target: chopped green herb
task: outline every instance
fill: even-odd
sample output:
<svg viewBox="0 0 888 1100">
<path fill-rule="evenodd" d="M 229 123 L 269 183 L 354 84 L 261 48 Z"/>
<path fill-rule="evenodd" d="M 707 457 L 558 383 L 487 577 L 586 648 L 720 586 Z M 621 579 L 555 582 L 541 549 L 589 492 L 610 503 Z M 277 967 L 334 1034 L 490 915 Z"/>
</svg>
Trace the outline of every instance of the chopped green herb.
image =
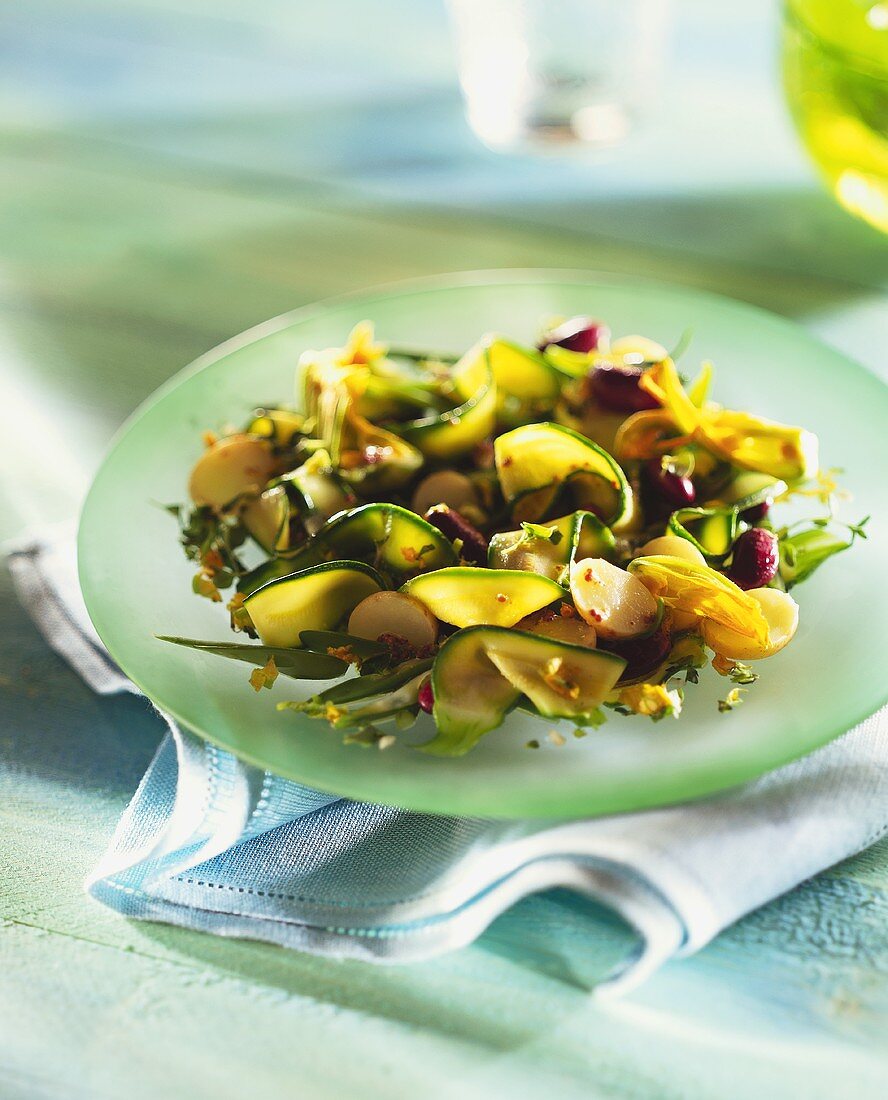
<svg viewBox="0 0 888 1100">
<path fill-rule="evenodd" d="M 728 692 L 726 697 L 718 701 L 718 709 L 719 713 L 726 713 L 733 710 L 743 702 L 742 695 L 742 688 L 736 687 Z"/>
</svg>

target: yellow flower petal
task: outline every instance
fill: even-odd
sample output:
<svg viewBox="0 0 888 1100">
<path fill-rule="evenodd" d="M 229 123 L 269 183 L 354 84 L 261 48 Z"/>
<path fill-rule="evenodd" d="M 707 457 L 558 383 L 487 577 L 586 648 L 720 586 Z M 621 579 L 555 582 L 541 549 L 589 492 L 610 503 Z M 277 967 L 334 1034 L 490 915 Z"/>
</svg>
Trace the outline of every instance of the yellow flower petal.
<svg viewBox="0 0 888 1100">
<path fill-rule="evenodd" d="M 366 365 L 385 355 L 387 349 L 386 345 L 374 343 L 374 327 L 371 321 L 363 321 L 354 326 L 342 351 L 337 361 L 343 365 Z"/>
<path fill-rule="evenodd" d="M 249 682 L 256 692 L 262 691 L 262 687 L 270 689 L 277 678 L 279 674 L 274 657 L 272 655 L 263 667 L 254 669 L 249 678 Z"/>
<path fill-rule="evenodd" d="M 653 718 L 671 715 L 678 717 L 681 710 L 681 697 L 677 691 L 669 691 L 661 684 L 653 684 L 645 682 L 622 689 L 619 694 L 619 703 L 637 714 Z"/>
<path fill-rule="evenodd" d="M 768 646 L 769 628 L 760 604 L 727 578 L 708 566 L 675 557 L 659 556 L 639 557 L 627 566 L 649 589 L 653 595 L 662 599 L 667 606 L 711 620 L 753 640 L 763 647 Z"/>
<path fill-rule="evenodd" d="M 651 367 L 641 379 L 640 385 L 660 402 L 671 415 L 681 431 L 735 465 L 789 481 L 812 476 L 818 467 L 818 438 L 804 429 L 775 422 L 746 413 L 712 407 L 698 408 L 684 390 L 674 364 L 668 359 Z"/>
</svg>

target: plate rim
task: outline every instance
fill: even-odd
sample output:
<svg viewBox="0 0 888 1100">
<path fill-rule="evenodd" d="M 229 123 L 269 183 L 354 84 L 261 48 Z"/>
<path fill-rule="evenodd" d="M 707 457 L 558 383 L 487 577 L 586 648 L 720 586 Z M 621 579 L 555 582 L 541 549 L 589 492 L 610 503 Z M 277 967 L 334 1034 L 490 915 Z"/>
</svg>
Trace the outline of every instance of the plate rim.
<svg viewBox="0 0 888 1100">
<path fill-rule="evenodd" d="M 267 770 L 267 763 L 239 748 L 235 750 L 208 730 L 182 716 L 177 709 L 154 697 L 120 658 L 103 634 L 100 615 L 91 604 L 84 587 L 87 520 L 101 475 L 132 428 L 143 416 L 188 380 L 225 357 L 264 338 L 340 306 L 359 301 L 375 302 L 444 290 L 479 286 L 533 286 L 567 282 L 581 287 L 603 284 L 687 295 L 738 313 L 755 317 L 758 322 L 792 333 L 796 338 L 835 354 L 875 383 L 885 385 L 875 371 L 791 319 L 738 298 L 679 282 L 670 282 L 601 269 L 521 267 L 463 270 L 391 281 L 318 299 L 260 322 L 224 340 L 189 362 L 144 398 L 114 432 L 97 467 L 79 513 L 76 544 L 78 580 L 89 617 L 107 652 L 144 696 L 161 711 L 203 739 L 253 766 Z M 522 817 L 559 820 L 683 804 L 728 791 L 810 754 L 844 735 L 888 704 L 888 685 L 880 700 L 855 711 L 845 727 L 828 733 L 804 752 L 790 751 L 764 770 L 759 766 L 735 766 L 736 779 L 727 785 L 722 781 L 696 780 L 695 794 L 667 801 L 621 799 L 619 810 L 593 811 L 568 807 L 563 815 L 528 806 Z M 334 790 L 289 769 L 275 773 L 284 778 L 339 797 L 368 801 L 368 794 L 346 780 Z M 410 806 L 420 812 L 457 815 L 478 812 L 468 809 L 421 806 Z M 374 797 L 374 801 L 384 805 L 406 806 L 401 802 Z M 488 816 L 501 819 L 515 816 L 491 811 Z"/>
</svg>

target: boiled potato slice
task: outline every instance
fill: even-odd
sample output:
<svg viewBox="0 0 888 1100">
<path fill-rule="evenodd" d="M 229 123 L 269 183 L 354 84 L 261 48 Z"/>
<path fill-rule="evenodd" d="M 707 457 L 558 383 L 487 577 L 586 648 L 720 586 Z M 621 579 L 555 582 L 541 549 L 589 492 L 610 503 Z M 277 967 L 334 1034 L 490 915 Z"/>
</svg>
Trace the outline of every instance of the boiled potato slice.
<svg viewBox="0 0 888 1100">
<path fill-rule="evenodd" d="M 420 602 L 406 593 L 391 591 L 381 591 L 368 596 L 355 607 L 348 620 L 348 633 L 360 638 L 376 641 L 383 635 L 389 634 L 404 638 L 409 645 L 418 650 L 434 644 L 438 635 L 438 623 L 433 614 Z"/>
<path fill-rule="evenodd" d="M 271 447 L 268 441 L 244 434 L 238 434 L 218 441 L 206 449 L 192 470 L 189 482 L 189 495 L 196 505 L 206 505 L 219 511 L 243 494 L 260 492 L 274 472 L 274 461 Z"/>
<path fill-rule="evenodd" d="M 411 506 L 413 511 L 422 516 L 434 505 L 444 504 L 458 512 L 468 504 L 477 509 L 478 497 L 472 482 L 465 475 L 453 470 L 441 470 L 431 474 L 421 481 L 414 492 Z"/>
<path fill-rule="evenodd" d="M 627 572 L 601 558 L 585 558 L 573 564 L 570 575 L 570 588 L 574 603 L 581 616 L 594 628 L 600 637 L 615 640 L 629 639 L 651 632 L 655 627 L 660 616 L 660 605 L 643 584 Z"/>
<path fill-rule="evenodd" d="M 758 660 L 771 656 L 783 649 L 794 636 L 798 627 L 799 611 L 798 605 L 788 593 L 772 588 L 750 589 L 746 594 L 754 599 L 761 607 L 768 625 L 768 641 L 764 646 L 754 640 L 709 619 L 702 620 L 702 633 L 705 643 L 717 653 L 736 661 Z"/>
<path fill-rule="evenodd" d="M 650 540 L 636 553 L 636 557 L 642 556 L 665 555 L 679 558 L 702 565 L 707 564 L 703 555 L 688 539 L 673 535 L 665 535 Z"/>
</svg>

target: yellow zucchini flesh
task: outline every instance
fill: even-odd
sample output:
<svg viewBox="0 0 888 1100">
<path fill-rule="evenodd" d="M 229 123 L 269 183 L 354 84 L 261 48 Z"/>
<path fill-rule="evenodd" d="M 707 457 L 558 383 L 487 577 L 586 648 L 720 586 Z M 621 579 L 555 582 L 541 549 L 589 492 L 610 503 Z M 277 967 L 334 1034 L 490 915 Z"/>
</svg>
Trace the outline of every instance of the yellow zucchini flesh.
<svg viewBox="0 0 888 1100">
<path fill-rule="evenodd" d="M 315 566 L 267 583 L 246 597 L 245 605 L 262 642 L 268 646 L 297 647 L 301 645 L 300 635 L 303 631 L 331 630 L 336 628 L 364 598 L 384 588 L 383 580 L 376 571 L 364 563 L 353 561 L 336 561 Z"/>
<path fill-rule="evenodd" d="M 469 567 L 454 567 L 441 569 L 418 576 L 407 582 L 401 589 L 420 601 L 440 620 L 460 628 L 483 624 L 510 627 L 526 616 L 564 597 L 564 590 L 552 578 L 529 572 Z"/>
</svg>

